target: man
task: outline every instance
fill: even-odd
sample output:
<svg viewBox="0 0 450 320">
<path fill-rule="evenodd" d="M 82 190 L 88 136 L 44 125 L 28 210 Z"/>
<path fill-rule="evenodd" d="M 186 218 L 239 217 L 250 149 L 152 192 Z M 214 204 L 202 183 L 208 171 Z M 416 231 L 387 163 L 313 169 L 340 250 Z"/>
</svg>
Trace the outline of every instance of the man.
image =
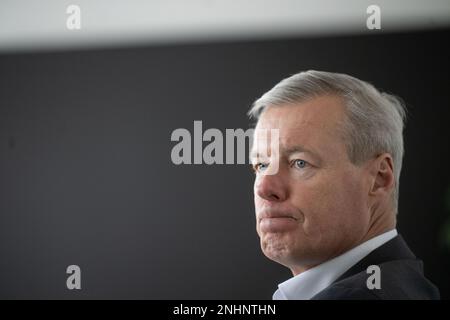
<svg viewBox="0 0 450 320">
<path fill-rule="evenodd" d="M 254 195 L 257 229 L 263 253 L 270 259 L 289 268 L 294 276 L 278 286 L 273 299 L 439 299 L 439 290 L 424 277 L 422 262 L 415 257 L 396 230 L 396 217 L 398 206 L 399 182 L 403 153 L 403 126 L 406 110 L 395 96 L 380 92 L 368 83 L 344 74 L 313 71 L 306 71 L 286 78 L 256 101 L 249 112 L 250 116 L 257 119 L 252 155 L 252 164 L 255 171 Z M 268 150 L 259 150 L 261 133 L 277 129 L 278 143 L 265 144 Z"/>
</svg>

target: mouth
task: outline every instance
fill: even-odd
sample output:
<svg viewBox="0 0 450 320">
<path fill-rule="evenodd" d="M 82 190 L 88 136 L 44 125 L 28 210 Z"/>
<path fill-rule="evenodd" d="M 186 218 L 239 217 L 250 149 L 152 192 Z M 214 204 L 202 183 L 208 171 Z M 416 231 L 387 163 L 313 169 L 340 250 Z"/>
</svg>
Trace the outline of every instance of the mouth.
<svg viewBox="0 0 450 320">
<path fill-rule="evenodd" d="M 261 232 L 285 232 L 294 229 L 298 226 L 298 219 L 292 215 L 278 212 L 263 212 L 259 218 L 259 224 Z"/>
<path fill-rule="evenodd" d="M 298 219 L 292 215 L 278 212 L 264 212 L 259 216 L 259 220 L 260 222 L 265 219 L 291 219 L 297 221 Z"/>
</svg>

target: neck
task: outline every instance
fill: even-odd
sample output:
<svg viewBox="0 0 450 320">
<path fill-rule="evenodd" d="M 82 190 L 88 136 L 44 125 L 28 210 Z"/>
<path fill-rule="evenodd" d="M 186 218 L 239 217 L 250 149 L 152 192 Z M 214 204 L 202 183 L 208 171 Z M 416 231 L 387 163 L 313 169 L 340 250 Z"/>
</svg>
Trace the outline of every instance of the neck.
<svg viewBox="0 0 450 320">
<path fill-rule="evenodd" d="M 353 248 L 375 237 L 391 230 L 396 227 L 396 215 L 394 210 L 389 207 L 382 208 L 379 206 L 371 208 L 370 222 L 366 233 L 352 246 L 337 255 L 331 256 L 328 260 Z M 305 265 L 299 265 L 289 266 L 290 269 L 294 276 L 306 271 L 320 264 L 319 262 L 315 264 Z"/>
<path fill-rule="evenodd" d="M 386 207 L 380 207 L 376 206 L 371 209 L 372 212 L 370 216 L 370 221 L 368 229 L 366 233 L 362 238 L 360 243 L 367 241 L 377 236 L 393 229 L 396 227 L 396 216 L 395 211 L 390 207 L 392 206 Z"/>
</svg>

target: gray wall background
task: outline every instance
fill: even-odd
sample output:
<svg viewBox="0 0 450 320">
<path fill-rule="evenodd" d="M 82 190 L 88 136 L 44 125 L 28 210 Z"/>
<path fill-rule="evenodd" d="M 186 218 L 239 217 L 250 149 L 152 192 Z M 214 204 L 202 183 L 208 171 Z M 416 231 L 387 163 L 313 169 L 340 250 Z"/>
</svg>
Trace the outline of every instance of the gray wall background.
<svg viewBox="0 0 450 320">
<path fill-rule="evenodd" d="M 203 120 L 203 128 L 248 128 L 247 110 L 252 101 L 284 77 L 302 70 L 315 69 L 348 73 L 372 82 L 378 87 L 404 97 L 410 112 L 406 132 L 406 153 L 401 181 L 399 229 L 417 255 L 425 261 L 425 273 L 440 287 L 443 297 L 450 297 L 449 251 L 439 240 L 441 229 L 449 214 L 445 208 L 445 193 L 450 184 L 448 143 L 449 71 L 449 49 L 444 45 L 450 34 L 449 30 L 375 35 L 305 38 L 290 38 L 262 41 L 226 41 L 178 45 L 143 46 L 116 49 L 0 54 L 0 298 L 63 299 L 91 298 L 162 299 L 270 299 L 277 284 L 291 276 L 288 270 L 266 259 L 260 251 L 255 228 L 252 193 L 253 175 L 247 165 L 172 165 L 169 154 L 175 143 L 170 141 L 171 132 L 177 128 L 188 128 L 192 133 L 194 120 Z M 82 270 L 82 290 L 69 291 L 66 287 L 66 266 L 78 264 Z"/>
</svg>

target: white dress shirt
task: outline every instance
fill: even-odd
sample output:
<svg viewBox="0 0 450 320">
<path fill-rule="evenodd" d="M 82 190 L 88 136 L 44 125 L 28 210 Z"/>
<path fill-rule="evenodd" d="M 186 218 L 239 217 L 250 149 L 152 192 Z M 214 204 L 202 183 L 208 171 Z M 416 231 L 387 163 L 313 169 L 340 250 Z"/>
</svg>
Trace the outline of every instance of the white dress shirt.
<svg viewBox="0 0 450 320">
<path fill-rule="evenodd" d="M 273 296 L 273 300 L 308 300 L 332 284 L 337 279 L 349 269 L 361 260 L 371 252 L 398 235 L 397 230 L 393 229 L 369 240 L 334 258 L 299 274 L 278 285 L 278 289 Z"/>
</svg>

